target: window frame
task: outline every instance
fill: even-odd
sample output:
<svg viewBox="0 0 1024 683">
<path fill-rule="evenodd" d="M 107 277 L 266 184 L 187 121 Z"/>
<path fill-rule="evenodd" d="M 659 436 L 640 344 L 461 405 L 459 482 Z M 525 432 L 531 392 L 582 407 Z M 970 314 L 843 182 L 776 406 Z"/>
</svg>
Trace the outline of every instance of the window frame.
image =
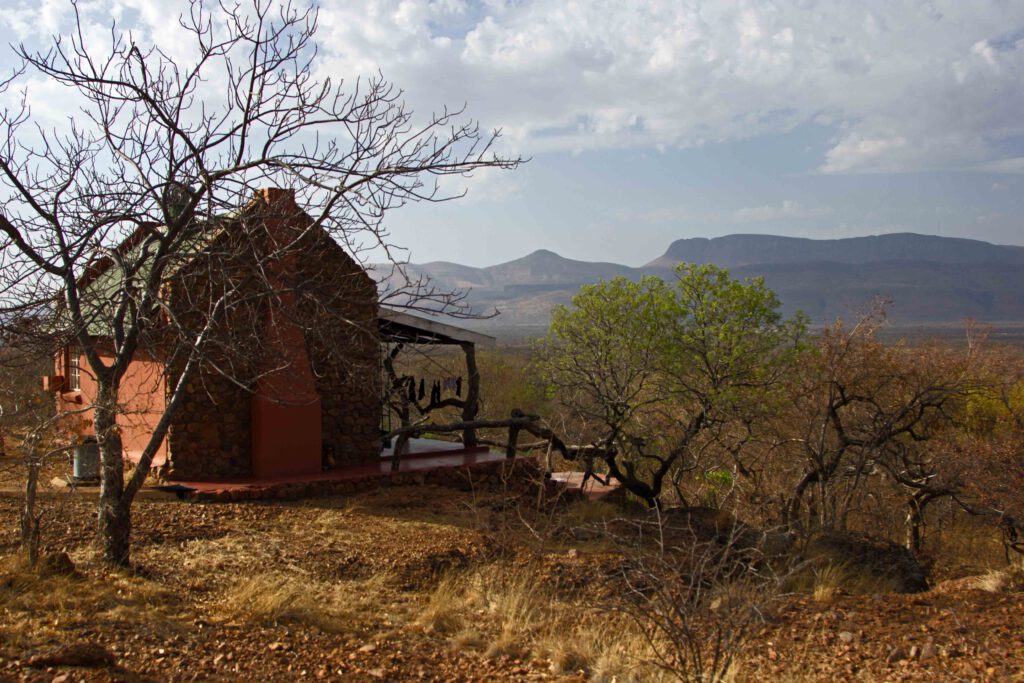
<svg viewBox="0 0 1024 683">
<path fill-rule="evenodd" d="M 81 388 L 81 374 L 80 355 L 77 350 L 69 346 L 66 350 L 65 355 L 65 391 L 79 391 Z"/>
</svg>

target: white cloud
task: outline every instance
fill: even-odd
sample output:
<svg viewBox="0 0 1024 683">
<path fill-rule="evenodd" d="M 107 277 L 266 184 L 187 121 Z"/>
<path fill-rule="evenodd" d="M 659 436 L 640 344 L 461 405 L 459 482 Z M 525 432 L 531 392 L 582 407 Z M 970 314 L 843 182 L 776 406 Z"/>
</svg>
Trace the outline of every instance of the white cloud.
<svg viewBox="0 0 1024 683">
<path fill-rule="evenodd" d="M 1022 76 L 1024 40 L 1006 38 L 1007 29 L 1024 26 L 1024 5 L 998 2 L 849 3 L 838 0 L 682 4 L 674 2 L 528 2 L 503 4 L 500 12 L 478 7 L 476 21 L 447 45 L 432 44 L 429 23 L 380 29 L 379 21 L 399 4 L 375 0 L 373 12 L 352 12 L 338 3 L 326 6 L 338 31 L 329 41 L 338 67 L 359 69 L 360 64 L 380 64 L 388 75 L 410 86 L 421 107 L 465 99 L 488 124 L 504 126 L 525 153 L 639 146 L 658 148 L 684 147 L 786 131 L 801 122 L 816 121 L 838 126 L 836 136 L 820 168 L 828 173 L 963 167 L 999 158 L 999 141 L 1024 134 Z M 436 5 L 419 0 L 427 14 Z"/>
<path fill-rule="evenodd" d="M 1024 3 L 952 0 L 850 3 L 843 0 L 710 0 L 698 4 L 668 0 L 464 1 L 460 0 L 321 0 L 322 73 L 351 78 L 378 70 L 407 90 L 412 106 L 424 112 L 465 102 L 484 125 L 505 128 L 505 146 L 524 154 L 631 147 L 678 148 L 784 132 L 805 121 L 835 126 L 835 136 L 820 165 L 821 172 L 835 173 L 981 167 L 1002 170 L 1003 142 L 1024 135 L 1024 33 Z M 152 0 L 98 1 L 81 5 L 97 29 L 107 26 L 112 15 L 135 25 L 139 36 L 174 50 L 175 30 L 171 17 L 186 5 Z M 37 39 L 67 25 L 66 3 L 47 0 L 0 11 L 0 24 L 21 39 Z"/>
<path fill-rule="evenodd" d="M 833 210 L 828 206 L 808 207 L 794 200 L 783 200 L 780 204 L 741 208 L 734 212 L 733 219 L 737 222 L 745 223 L 752 222 L 763 222 L 777 220 L 792 220 L 818 218 L 832 215 Z"/>
<path fill-rule="evenodd" d="M 971 170 L 975 170 L 994 173 L 1017 174 L 1024 173 L 1024 157 L 1007 158 L 997 159 L 979 164 L 975 165 Z M 993 189 L 1002 189 L 1006 186 L 997 183 L 993 185 Z"/>
</svg>

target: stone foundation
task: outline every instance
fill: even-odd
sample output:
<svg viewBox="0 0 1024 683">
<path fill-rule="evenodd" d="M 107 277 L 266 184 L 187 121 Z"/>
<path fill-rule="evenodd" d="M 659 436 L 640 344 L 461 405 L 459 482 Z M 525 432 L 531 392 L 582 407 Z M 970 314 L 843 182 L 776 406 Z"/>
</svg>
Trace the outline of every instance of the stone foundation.
<svg viewBox="0 0 1024 683">
<path fill-rule="evenodd" d="M 513 461 L 500 461 L 478 464 L 437 468 L 429 470 L 377 474 L 349 480 L 326 480 L 273 484 L 265 486 L 253 485 L 216 491 L 193 492 L 188 499 L 203 502 L 231 502 L 255 500 L 294 500 L 352 494 L 389 487 L 408 485 L 435 485 L 463 491 L 502 488 L 519 493 L 536 490 L 542 481 L 548 493 L 555 494 L 564 490 L 556 481 L 544 480 L 542 471 L 533 459 L 519 458 Z"/>
</svg>

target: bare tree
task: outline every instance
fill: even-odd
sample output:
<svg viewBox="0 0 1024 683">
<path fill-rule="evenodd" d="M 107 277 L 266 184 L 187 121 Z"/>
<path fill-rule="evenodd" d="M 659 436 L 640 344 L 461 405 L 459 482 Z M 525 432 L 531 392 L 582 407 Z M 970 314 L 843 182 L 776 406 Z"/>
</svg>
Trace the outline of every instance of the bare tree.
<svg viewBox="0 0 1024 683">
<path fill-rule="evenodd" d="M 484 167 L 513 168 L 519 160 L 499 157 L 491 150 L 498 133 L 486 135 L 458 109 L 419 119 L 403 105 L 403 92 L 379 76 L 350 84 L 316 75 L 316 12 L 264 0 L 209 9 L 197 0 L 179 20 L 182 41 L 194 56 L 185 62 L 156 46 L 141 45 L 114 24 L 105 46 L 90 45 L 77 4 L 73 29 L 41 53 L 19 46 L 20 69 L 0 90 L 9 92 L 23 76 L 42 77 L 61 87 L 77 108 L 67 126 L 55 131 L 38 127 L 25 103 L 0 113 L 0 233 L 3 237 L 0 310 L 43 316 L 53 311 L 51 337 L 80 348 L 98 388 L 93 420 L 103 466 L 97 532 L 106 560 L 123 565 L 129 561 L 130 505 L 147 475 L 186 387 L 204 364 L 211 340 L 245 304 L 238 301 L 248 279 L 263 277 L 262 297 L 275 297 L 275 277 L 264 267 L 314 230 L 323 229 L 353 254 L 383 253 L 399 265 L 383 223 L 386 212 L 410 202 L 449 200 L 438 184 L 439 177 L 465 175 Z M 256 189 L 269 186 L 293 189 L 312 221 L 304 232 L 249 259 L 245 276 L 220 278 L 215 292 L 185 316 L 166 299 L 168 278 L 194 255 L 198 239 L 251 199 Z M 126 482 L 117 425 L 124 373 L 140 353 L 173 341 L 177 375 L 167 390 L 166 407 L 131 477 Z M 418 283 L 400 299 L 409 306 L 459 307 L 460 299 Z"/>
<path fill-rule="evenodd" d="M 40 525 L 44 510 L 39 504 L 38 493 L 39 478 L 45 465 L 68 453 L 72 444 L 59 433 L 60 417 L 40 386 L 39 376 L 52 359 L 48 357 L 47 347 L 38 345 L 39 335 L 30 333 L 31 325 L 26 326 L 23 321 L 12 319 L 0 331 L 0 452 L 0 470 L 24 476 L 25 493 L 20 520 L 20 539 L 23 551 L 30 566 L 36 566 L 40 550 Z"/>
<path fill-rule="evenodd" d="M 778 447 L 771 464 L 783 470 L 795 465 L 783 512 L 786 523 L 807 529 L 824 528 L 846 529 L 849 514 L 867 490 L 869 481 L 884 472 L 906 488 L 913 508 L 945 490 L 929 467 L 933 460 L 920 447 L 954 416 L 957 404 L 970 383 L 971 352 L 956 357 L 897 344 L 885 345 L 875 335 L 884 322 L 884 302 L 877 302 L 855 325 L 847 327 L 840 321 L 822 333 L 816 352 L 807 357 L 805 366 L 795 373 L 789 409 L 775 420 L 779 430 Z"/>
<path fill-rule="evenodd" d="M 652 663 L 670 679 L 688 682 L 715 682 L 728 680 L 736 660 L 782 594 L 782 584 L 793 568 L 777 573 L 751 541 L 750 530 L 722 513 L 718 519 L 693 519 L 687 514 L 675 515 L 654 509 L 648 519 L 614 521 L 605 534 L 618 545 L 623 554 L 620 576 L 623 585 L 610 608 L 624 612 L 636 623 L 653 653 Z"/>
</svg>

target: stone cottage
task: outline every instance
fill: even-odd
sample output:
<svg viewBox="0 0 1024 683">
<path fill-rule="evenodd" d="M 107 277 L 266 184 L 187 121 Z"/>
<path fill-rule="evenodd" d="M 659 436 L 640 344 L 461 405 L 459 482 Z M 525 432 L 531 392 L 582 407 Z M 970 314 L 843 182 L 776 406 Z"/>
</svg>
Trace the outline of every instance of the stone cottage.
<svg viewBox="0 0 1024 683">
<path fill-rule="evenodd" d="M 176 480 L 206 480 L 315 474 L 327 470 L 376 462 L 380 459 L 381 383 L 377 285 L 364 269 L 302 211 L 290 190 L 266 189 L 235 214 L 199 231 L 192 254 L 169 272 L 163 298 L 183 326 L 204 321 L 213 302 L 229 293 L 200 371 L 192 379 L 154 464 Z M 181 373 L 181 353 L 176 351 L 172 331 L 152 335 L 131 366 L 122 383 L 119 423 L 126 459 L 138 459 Z M 71 346 L 58 355 L 55 374 L 46 381 L 77 431 L 88 436 L 91 426 L 89 407 L 95 399 L 96 385 L 89 376 L 87 361 Z M 83 275 L 83 291 L 101 301 L 104 276 L 119 277 L 107 263 Z M 89 332 L 100 341 L 102 355 L 104 328 L 100 322 Z"/>
</svg>

